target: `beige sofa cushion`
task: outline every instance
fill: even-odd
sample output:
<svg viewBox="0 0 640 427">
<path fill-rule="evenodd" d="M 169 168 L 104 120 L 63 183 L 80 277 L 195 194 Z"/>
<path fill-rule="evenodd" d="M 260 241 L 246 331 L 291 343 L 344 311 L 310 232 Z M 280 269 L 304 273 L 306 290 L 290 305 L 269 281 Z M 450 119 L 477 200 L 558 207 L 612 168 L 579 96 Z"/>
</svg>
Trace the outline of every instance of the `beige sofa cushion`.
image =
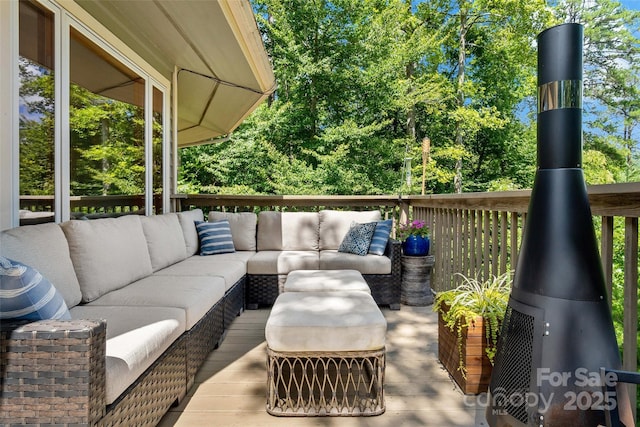
<svg viewBox="0 0 640 427">
<path fill-rule="evenodd" d="M 258 251 L 273 250 L 300 251 L 318 251 L 319 225 L 318 213 L 308 212 L 286 212 L 264 211 L 259 213 L 258 218 L 258 223 L 257 246 Z"/>
<path fill-rule="evenodd" d="M 197 254 L 199 250 L 199 240 L 197 231 L 195 225 L 195 221 L 204 221 L 204 215 L 202 209 L 193 209 L 195 210 L 186 211 L 177 213 L 178 217 L 183 233 L 187 252 L 187 256 L 191 256 Z"/>
<path fill-rule="evenodd" d="M 181 262 L 172 265 L 156 272 L 155 275 L 170 276 L 174 276 L 178 281 L 180 277 L 189 276 L 213 276 L 222 277 L 225 281 L 225 290 L 227 291 L 244 276 L 246 275 L 246 262 L 239 260 L 232 260 L 219 257 L 215 256 L 193 256 Z"/>
<path fill-rule="evenodd" d="M 256 246 L 257 214 L 250 212 L 232 213 L 211 211 L 208 216 L 209 223 L 225 219 L 229 221 L 234 245 L 236 251 L 256 251 Z"/>
<path fill-rule="evenodd" d="M 237 252 L 218 254 L 207 256 L 196 256 L 190 257 L 187 259 L 200 260 L 206 262 L 207 259 L 212 257 L 216 260 L 229 261 L 239 261 L 246 265 L 249 259 L 253 257 L 256 252 L 252 251 L 235 251 Z"/>
<path fill-rule="evenodd" d="M 116 218 L 109 218 L 93 220 L 75 220 L 64 222 L 61 226 L 67 238 L 70 254 L 81 289 L 83 302 L 90 302 L 109 292 L 123 287 L 134 281 L 152 274 L 152 267 L 147 245 L 140 218 L 137 214 Z"/>
<path fill-rule="evenodd" d="M 316 251 L 259 251 L 247 262 L 247 274 L 276 274 L 285 275 L 294 270 L 314 270 L 319 269 L 319 253 Z"/>
<path fill-rule="evenodd" d="M 180 276 L 182 277 L 153 275 L 146 277 L 120 289 L 108 293 L 89 304 L 93 306 L 115 306 L 119 305 L 128 306 L 174 307 L 183 309 L 186 314 L 186 330 L 191 329 L 216 303 L 222 299 L 225 293 L 225 282 L 222 277 L 212 276 Z"/>
<path fill-rule="evenodd" d="M 82 296 L 79 283 L 70 256 L 67 240 L 62 230 L 58 224 L 48 223 L 20 227 L 7 230 L 0 233 L 0 254 L 13 260 L 21 262 L 34 268 L 50 281 L 63 297 L 68 309 L 80 303 Z"/>
<path fill-rule="evenodd" d="M 385 256 L 381 256 L 369 254 L 363 256 L 340 252 L 333 250 L 320 251 L 320 257 L 319 268 L 323 270 L 344 269 L 353 269 L 358 271 L 363 274 L 391 274 L 391 259 Z"/>
<path fill-rule="evenodd" d="M 185 313 L 182 309 L 170 307 L 83 306 L 74 307 L 71 311 L 72 317 L 78 319 L 105 319 L 107 324 L 106 361 L 106 404 L 111 404 L 148 368 L 153 364 L 185 330 Z"/>
<path fill-rule="evenodd" d="M 283 292 L 298 292 L 357 291 L 361 291 L 371 294 L 370 288 L 359 271 L 346 269 L 347 270 L 298 270 L 290 272 L 287 277 L 283 287 Z"/>
<path fill-rule="evenodd" d="M 319 228 L 320 232 L 319 239 L 319 250 L 337 250 L 345 236 L 349 230 L 353 222 L 360 223 L 367 223 L 381 220 L 380 211 L 345 211 L 323 210 L 319 212 Z"/>
<path fill-rule="evenodd" d="M 268 346 L 274 351 L 312 351 L 316 352 L 335 351 L 366 351 L 384 348 L 387 323 L 385 319 L 371 295 L 364 292 L 342 291 L 344 292 L 286 292 L 279 295 L 273 306 L 265 327 L 265 335 Z"/>
<path fill-rule="evenodd" d="M 153 272 L 186 259 L 186 248 L 184 236 L 177 214 L 173 213 L 141 217 L 142 226 L 146 239 Z"/>
</svg>

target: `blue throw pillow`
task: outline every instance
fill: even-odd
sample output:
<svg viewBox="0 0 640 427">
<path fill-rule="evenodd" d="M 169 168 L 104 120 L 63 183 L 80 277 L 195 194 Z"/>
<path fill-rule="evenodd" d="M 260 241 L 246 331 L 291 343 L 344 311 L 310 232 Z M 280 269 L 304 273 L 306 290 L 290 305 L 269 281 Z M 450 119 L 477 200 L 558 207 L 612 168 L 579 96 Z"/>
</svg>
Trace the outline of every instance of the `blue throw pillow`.
<svg viewBox="0 0 640 427">
<path fill-rule="evenodd" d="M 350 253 L 363 256 L 367 255 L 375 229 L 376 225 L 375 221 L 370 223 L 359 224 L 354 223 L 343 239 L 339 247 L 338 252 Z"/>
<path fill-rule="evenodd" d="M 0 319 L 18 319 L 33 320 L 56 319 L 72 319 L 62 296 L 51 283 L 33 268 L 16 261 L 0 256 Z"/>
<path fill-rule="evenodd" d="M 198 233 L 200 244 L 200 255 L 210 255 L 235 252 L 230 225 L 228 220 L 214 221 L 216 222 L 195 221 L 196 228 Z"/>
<path fill-rule="evenodd" d="M 377 221 L 375 229 L 368 252 L 375 255 L 384 255 L 385 251 L 390 235 L 391 230 L 393 223 L 393 219 L 387 219 L 389 220 Z"/>
</svg>

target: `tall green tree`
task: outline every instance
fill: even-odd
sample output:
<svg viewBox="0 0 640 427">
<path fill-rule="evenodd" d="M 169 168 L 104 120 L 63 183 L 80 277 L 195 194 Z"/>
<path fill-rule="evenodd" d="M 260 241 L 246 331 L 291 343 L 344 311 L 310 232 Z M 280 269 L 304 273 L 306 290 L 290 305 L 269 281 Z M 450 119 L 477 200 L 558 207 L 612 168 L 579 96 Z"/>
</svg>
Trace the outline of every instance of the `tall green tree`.
<svg viewBox="0 0 640 427">
<path fill-rule="evenodd" d="M 435 5 L 444 16 L 443 25 L 447 32 L 447 38 L 444 46 L 445 60 L 441 68 L 449 77 L 455 96 L 454 101 L 449 107 L 449 119 L 452 125 L 451 151 L 456 154 L 453 192 L 482 189 L 489 181 L 508 174 L 504 163 L 496 162 L 495 154 L 510 152 L 515 155 L 518 149 L 510 144 L 515 140 L 524 143 L 520 135 L 527 134 L 516 115 L 518 104 L 535 92 L 535 52 L 533 40 L 536 34 L 548 24 L 550 16 L 545 11 L 545 4 L 541 1 L 506 0 L 500 1 L 466 0 L 453 0 Z M 426 14 L 433 14 L 434 3 L 426 2 L 424 8 Z M 470 181 L 465 186 L 463 175 Z M 497 171 L 498 175 L 493 175 L 490 170 Z M 512 154 L 511 161 L 516 160 Z"/>
<path fill-rule="evenodd" d="M 408 146 L 416 139 L 411 123 L 417 107 L 428 105 L 431 110 L 443 108 L 442 81 L 428 55 L 437 55 L 440 44 L 438 34 L 429 33 L 413 15 L 410 3 L 399 1 L 364 1 L 348 0 L 311 2 L 299 1 L 265 0 L 256 3 L 258 21 L 265 35 L 266 46 L 273 60 L 278 88 L 273 100 L 232 136 L 232 144 L 258 144 L 276 152 L 300 173 L 295 176 L 304 176 L 309 185 L 295 187 L 330 194 L 348 193 L 363 194 L 387 193 L 399 187 L 400 168 Z M 266 191 L 290 190 L 292 186 L 279 183 L 289 174 L 281 173 L 266 180 L 272 184 Z M 282 168 L 270 167 L 268 171 L 274 175 Z M 203 148 L 198 151 L 218 151 Z M 216 181 L 221 186 L 227 185 L 221 181 Z"/>
<path fill-rule="evenodd" d="M 598 181 L 592 183 L 632 181 L 640 179 L 638 160 L 640 137 L 640 41 L 637 37 L 640 26 L 640 12 L 626 9 L 617 0 L 599 0 L 595 2 L 585 2 L 581 0 L 563 0 L 554 4 L 554 11 L 558 20 L 562 22 L 576 22 L 584 25 L 584 63 L 585 151 L 593 151 L 586 160 L 601 159 L 584 164 L 589 175 L 599 177 Z"/>
<path fill-rule="evenodd" d="M 422 140 L 427 136 L 431 140 L 429 161 L 426 167 L 426 192 L 478 191 L 531 187 L 535 171 L 535 150 L 536 51 L 535 38 L 541 30 L 561 21 L 560 14 L 572 12 L 566 2 L 548 6 L 543 0 L 364 0 L 254 0 L 254 6 L 279 86 L 270 101 L 259 108 L 227 141 L 219 145 L 182 149 L 181 183 L 185 189 L 215 192 L 233 192 L 335 194 L 420 193 L 420 178 L 408 186 L 404 182 L 404 158 L 411 159 L 413 177 L 422 175 Z M 634 80 L 638 61 L 623 63 L 621 55 L 608 68 L 606 91 L 598 102 L 602 111 L 617 111 L 596 116 L 585 135 L 585 168 L 593 168 L 586 176 L 599 183 L 619 179 L 620 171 L 633 171 L 637 112 Z M 615 21 L 618 25 L 632 29 L 634 20 L 623 14 Z M 618 47 L 631 46 L 638 40 L 626 37 Z M 627 125 L 625 132 L 615 133 L 624 115 Z M 585 21 L 607 16 L 603 7 L 599 12 Z M 601 33 L 605 44 L 613 34 Z M 597 92 L 588 88 L 588 96 L 595 97 Z M 597 56 L 585 63 L 597 64 Z"/>
</svg>

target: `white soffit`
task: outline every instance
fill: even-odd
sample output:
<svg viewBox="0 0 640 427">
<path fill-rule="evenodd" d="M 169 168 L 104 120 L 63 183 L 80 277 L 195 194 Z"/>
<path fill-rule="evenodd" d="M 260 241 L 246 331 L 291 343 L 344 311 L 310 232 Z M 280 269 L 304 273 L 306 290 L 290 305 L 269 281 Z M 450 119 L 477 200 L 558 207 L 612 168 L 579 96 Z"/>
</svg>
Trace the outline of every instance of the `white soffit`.
<svg viewBox="0 0 640 427">
<path fill-rule="evenodd" d="M 275 89 L 275 78 L 248 0 L 75 0 L 82 7 L 169 80 L 176 65 L 178 68 L 178 146 L 186 146 L 204 142 L 232 131 Z"/>
</svg>

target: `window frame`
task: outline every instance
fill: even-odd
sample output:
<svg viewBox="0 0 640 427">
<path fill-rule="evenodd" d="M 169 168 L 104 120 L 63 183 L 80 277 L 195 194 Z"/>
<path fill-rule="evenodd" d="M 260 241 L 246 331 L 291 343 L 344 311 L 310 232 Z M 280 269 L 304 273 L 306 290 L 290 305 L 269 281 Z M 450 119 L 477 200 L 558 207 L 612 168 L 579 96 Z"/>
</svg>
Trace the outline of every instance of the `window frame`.
<svg viewBox="0 0 640 427">
<path fill-rule="evenodd" d="M 157 89 L 162 95 L 162 187 L 162 212 L 170 212 L 170 157 L 171 137 L 170 104 L 171 82 L 163 76 L 75 2 L 58 3 L 53 0 L 33 0 L 36 4 L 51 11 L 54 17 L 54 70 L 55 95 L 54 104 L 55 111 L 54 150 L 54 221 L 58 223 L 69 220 L 71 216 L 70 178 L 71 174 L 70 161 L 71 156 L 69 108 L 70 102 L 70 48 L 71 28 L 75 29 L 102 49 L 109 55 L 145 79 L 145 156 L 145 209 L 147 216 L 153 212 L 153 89 Z M 3 77 L 4 83 L 0 83 L 0 94 L 11 101 L 3 104 L 12 110 L 2 115 L 0 124 L 8 122 L 0 144 L 1 194 L 11 196 L 9 201 L 5 195 L 0 202 L 0 229 L 19 226 L 20 193 L 19 188 L 20 163 L 19 152 L 19 87 L 20 79 L 18 71 L 19 45 L 19 1 L 0 2 L 0 22 L 2 29 L 0 35 L 4 36 L 0 42 L 0 51 L 9 61 L 10 67 L 3 67 L 2 71 L 11 69 L 9 79 Z"/>
</svg>

